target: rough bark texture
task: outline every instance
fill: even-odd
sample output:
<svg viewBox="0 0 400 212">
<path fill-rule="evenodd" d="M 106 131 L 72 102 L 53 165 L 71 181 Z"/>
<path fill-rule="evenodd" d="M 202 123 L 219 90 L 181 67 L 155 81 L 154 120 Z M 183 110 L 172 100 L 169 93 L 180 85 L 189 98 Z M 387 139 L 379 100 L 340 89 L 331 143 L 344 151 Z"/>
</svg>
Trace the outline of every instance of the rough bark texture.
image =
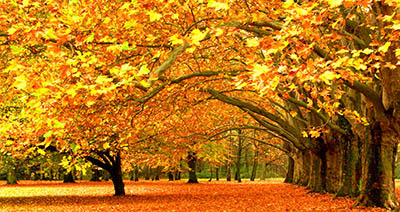
<svg viewBox="0 0 400 212">
<path fill-rule="evenodd" d="M 67 173 L 64 173 L 63 182 L 64 183 L 75 183 L 74 177 L 72 171 L 71 171 Z"/>
<path fill-rule="evenodd" d="M 258 163 L 258 152 L 259 151 L 255 150 L 253 162 L 252 172 L 251 175 L 250 180 L 253 181 L 255 180 L 257 171 Z"/>
<path fill-rule="evenodd" d="M 228 161 L 227 168 L 227 174 L 226 179 L 227 181 L 231 181 L 231 165 Z"/>
<path fill-rule="evenodd" d="M 286 183 L 293 183 L 294 171 L 294 159 L 292 157 L 288 156 L 288 165 L 286 177 L 284 181 Z"/>
<path fill-rule="evenodd" d="M 13 168 L 9 168 L 7 175 L 7 184 L 17 184 L 17 175 L 16 168 L 12 167 Z"/>
<path fill-rule="evenodd" d="M 189 153 L 187 157 L 187 161 L 189 168 L 189 178 L 188 183 L 198 183 L 198 182 L 196 174 L 196 163 L 197 157 L 196 159 L 196 154 L 191 152 L 192 153 Z"/>
<path fill-rule="evenodd" d="M 376 121 L 370 125 L 370 138 L 364 141 L 362 156 L 363 165 L 362 172 L 362 184 L 361 193 L 357 204 L 365 206 L 372 206 L 383 207 L 389 209 L 394 209 L 399 206 L 395 194 L 394 171 L 394 167 L 395 155 L 397 150 L 392 137 L 393 133 L 390 129 L 390 123 L 380 121 Z"/>
</svg>

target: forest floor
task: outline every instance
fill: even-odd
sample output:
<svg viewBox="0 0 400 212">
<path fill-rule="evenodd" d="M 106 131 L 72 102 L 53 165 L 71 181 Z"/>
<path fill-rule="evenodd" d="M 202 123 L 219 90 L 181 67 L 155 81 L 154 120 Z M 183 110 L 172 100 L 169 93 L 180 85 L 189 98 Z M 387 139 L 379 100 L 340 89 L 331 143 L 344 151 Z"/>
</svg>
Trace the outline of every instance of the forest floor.
<svg viewBox="0 0 400 212">
<path fill-rule="evenodd" d="M 352 207 L 354 200 L 347 198 L 339 198 L 335 199 L 329 194 L 313 194 L 301 187 L 284 183 L 280 180 L 271 180 L 250 182 L 246 180 L 241 183 L 221 181 L 203 181 L 199 184 L 187 184 L 183 181 L 170 182 L 166 181 L 157 181 L 125 182 L 125 188 L 127 195 L 122 197 L 113 197 L 113 186 L 111 182 L 90 182 L 86 181 L 64 184 L 59 182 L 33 181 L 19 181 L 19 185 L 7 185 L 2 181 L 0 185 L 0 211 L 83 211 L 136 211 L 173 211 L 177 212 L 212 211 L 218 212 L 243 211 L 255 212 L 262 211 L 272 212 L 295 211 L 387 211 L 382 209 L 372 208 Z M 400 193 L 398 189 L 398 197 Z"/>
</svg>

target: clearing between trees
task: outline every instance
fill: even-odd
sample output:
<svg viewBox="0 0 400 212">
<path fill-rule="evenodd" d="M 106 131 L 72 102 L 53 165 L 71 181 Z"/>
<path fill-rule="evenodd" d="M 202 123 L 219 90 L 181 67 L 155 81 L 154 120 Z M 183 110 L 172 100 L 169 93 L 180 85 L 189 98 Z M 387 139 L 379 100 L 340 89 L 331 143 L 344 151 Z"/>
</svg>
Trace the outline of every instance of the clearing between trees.
<svg viewBox="0 0 400 212">
<path fill-rule="evenodd" d="M 222 181 L 203 181 L 199 184 L 187 184 L 183 181 L 177 181 L 173 182 L 163 181 L 154 182 L 150 181 L 136 182 L 126 182 L 126 196 L 113 197 L 113 186 L 111 182 L 94 182 L 82 181 L 78 183 L 67 183 L 39 181 L 22 181 L 17 185 L 0 185 L 0 211 L 183 211 L 268 211 L 272 212 L 293 211 L 387 211 L 380 208 L 351 207 L 355 202 L 348 198 L 335 198 L 329 194 L 309 193 L 305 188 L 283 183 L 279 180 L 271 180 L 251 182 L 244 179 L 244 183 L 238 183 Z M 400 190 L 396 189 L 398 195 Z"/>
</svg>

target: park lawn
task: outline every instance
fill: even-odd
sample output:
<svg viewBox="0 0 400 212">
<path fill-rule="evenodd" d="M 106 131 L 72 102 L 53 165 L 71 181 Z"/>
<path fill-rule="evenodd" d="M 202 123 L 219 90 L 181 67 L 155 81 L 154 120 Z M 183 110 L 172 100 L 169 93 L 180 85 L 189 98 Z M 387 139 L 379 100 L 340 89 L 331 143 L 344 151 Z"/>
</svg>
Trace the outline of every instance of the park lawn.
<svg viewBox="0 0 400 212">
<path fill-rule="evenodd" d="M 18 185 L 7 185 L 0 183 L 0 211 L 100 211 L 180 211 L 184 212 L 193 211 L 269 211 L 273 212 L 294 211 L 386 211 L 378 208 L 352 208 L 353 200 L 346 198 L 333 199 L 330 194 L 310 194 L 304 188 L 289 184 L 282 183 L 279 179 L 271 180 L 251 182 L 247 180 L 241 183 L 221 181 L 215 181 L 209 182 L 204 180 L 199 184 L 187 184 L 183 181 L 170 182 L 166 181 L 153 182 L 149 181 L 135 182 L 125 182 L 127 196 L 119 197 L 113 197 L 113 187 L 111 182 L 93 182 L 83 181 L 73 184 L 65 184 L 58 182 L 48 182 L 20 181 Z"/>
</svg>

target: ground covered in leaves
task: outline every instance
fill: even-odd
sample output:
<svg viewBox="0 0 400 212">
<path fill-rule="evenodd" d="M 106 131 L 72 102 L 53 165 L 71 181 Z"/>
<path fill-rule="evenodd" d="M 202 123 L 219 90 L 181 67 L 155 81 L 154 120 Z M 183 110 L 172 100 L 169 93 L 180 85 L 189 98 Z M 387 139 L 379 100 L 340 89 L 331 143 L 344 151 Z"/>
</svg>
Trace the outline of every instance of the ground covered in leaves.
<svg viewBox="0 0 400 212">
<path fill-rule="evenodd" d="M 111 182 L 81 182 L 73 184 L 65 184 L 58 182 L 40 182 L 22 181 L 17 185 L 0 185 L 0 211 L 99 211 L 180 211 L 184 212 L 191 211 L 266 211 L 270 212 L 297 211 L 386 211 L 378 208 L 352 208 L 353 200 L 342 198 L 334 199 L 328 194 L 311 194 L 303 188 L 281 182 L 277 180 L 267 180 L 254 182 L 246 181 L 241 183 L 221 181 L 203 182 L 199 184 L 187 184 L 183 181 L 175 182 L 162 181 L 158 182 L 125 182 L 127 196 L 119 197 L 113 197 L 113 187 Z"/>
</svg>

